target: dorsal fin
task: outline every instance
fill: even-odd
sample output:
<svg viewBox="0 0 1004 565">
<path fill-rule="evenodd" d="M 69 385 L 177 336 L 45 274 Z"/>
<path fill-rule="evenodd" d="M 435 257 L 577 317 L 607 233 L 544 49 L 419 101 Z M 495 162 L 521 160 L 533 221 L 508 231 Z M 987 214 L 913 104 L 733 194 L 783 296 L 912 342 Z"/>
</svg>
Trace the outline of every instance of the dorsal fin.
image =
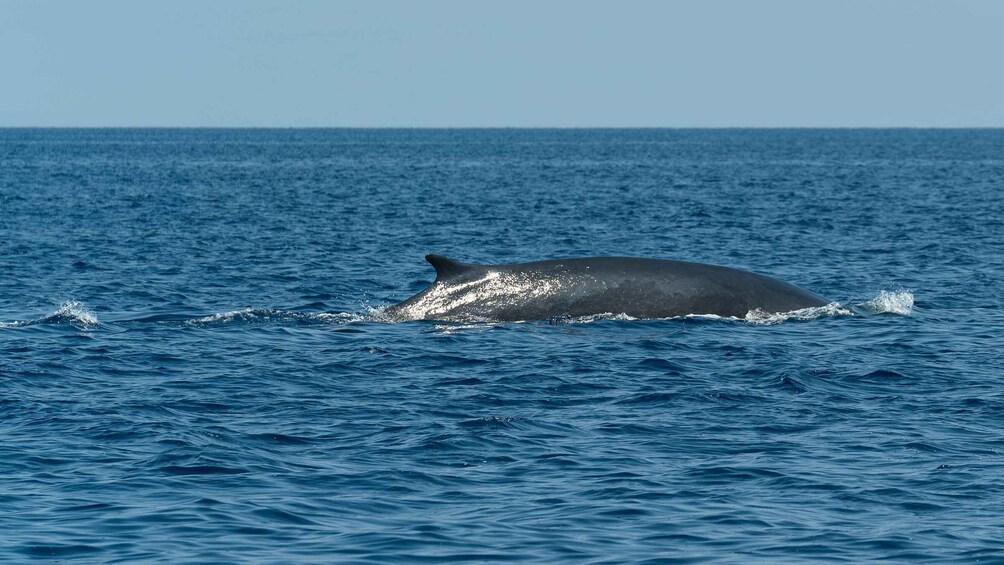
<svg viewBox="0 0 1004 565">
<path fill-rule="evenodd" d="M 480 266 L 470 264 L 462 263 L 437 254 L 429 254 L 424 258 L 435 268 L 437 275 L 437 280 L 444 280 L 460 276 L 478 268 Z"/>
</svg>

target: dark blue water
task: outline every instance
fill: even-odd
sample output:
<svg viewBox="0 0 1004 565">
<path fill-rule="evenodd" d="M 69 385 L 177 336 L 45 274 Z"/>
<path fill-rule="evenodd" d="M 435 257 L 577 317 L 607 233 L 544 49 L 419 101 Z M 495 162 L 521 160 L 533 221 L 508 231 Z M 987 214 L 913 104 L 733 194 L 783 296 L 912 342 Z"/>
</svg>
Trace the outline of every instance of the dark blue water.
<svg viewBox="0 0 1004 565">
<path fill-rule="evenodd" d="M 63 558 L 75 561 L 432 563 L 453 562 L 620 563 L 627 562 L 1004 561 L 1004 130 L 721 130 L 418 131 L 282 130 L 0 130 L 0 561 Z M 428 251 L 478 263 L 606 254 L 674 258 L 746 268 L 778 277 L 835 300 L 840 306 L 808 319 L 559 320 L 500 324 L 388 323 L 379 308 L 405 298 L 433 280 Z"/>
</svg>

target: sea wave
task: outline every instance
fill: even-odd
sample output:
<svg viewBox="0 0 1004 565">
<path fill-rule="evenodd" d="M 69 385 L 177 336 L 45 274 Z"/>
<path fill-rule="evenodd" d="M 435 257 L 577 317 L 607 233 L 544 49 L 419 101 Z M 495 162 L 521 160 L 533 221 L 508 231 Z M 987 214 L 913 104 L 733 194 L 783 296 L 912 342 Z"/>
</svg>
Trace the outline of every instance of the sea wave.
<svg viewBox="0 0 1004 565">
<path fill-rule="evenodd" d="M 736 322 L 754 325 L 774 325 L 787 322 L 806 321 L 827 317 L 883 314 L 887 313 L 906 316 L 912 313 L 914 298 L 913 292 L 907 290 L 893 291 L 882 290 L 873 298 L 863 301 L 832 302 L 822 306 L 777 313 L 767 312 L 760 309 L 750 310 L 744 317 L 724 316 L 712 314 L 694 314 L 656 319 L 659 320 L 675 320 Z M 544 321 L 551 325 L 587 324 L 604 321 L 634 321 L 639 319 L 625 314 L 601 313 L 592 315 L 573 317 L 557 317 Z M 496 325 L 501 322 L 489 320 L 470 320 L 460 323 L 436 326 L 440 328 L 461 329 L 483 329 L 487 326 Z M 376 316 L 370 319 L 392 322 L 398 321 L 385 316 Z"/>
<path fill-rule="evenodd" d="M 793 321 L 804 321 L 833 316 L 871 315 L 882 314 L 911 315 L 914 304 L 914 294 L 909 290 L 890 291 L 882 290 L 875 296 L 865 301 L 833 302 L 823 306 L 780 313 L 771 313 L 758 309 L 751 310 L 743 318 L 721 316 L 710 314 L 696 314 L 661 319 L 666 320 L 693 320 L 739 322 L 754 325 L 772 325 Z M 366 321 L 393 323 L 401 321 L 385 314 L 385 307 L 368 308 L 361 312 L 304 312 L 293 310 L 248 307 L 189 319 L 167 321 L 188 326 L 209 327 L 276 325 L 303 326 L 341 324 Z M 98 318 L 80 300 L 69 300 L 59 305 L 57 309 L 38 319 L 0 322 L 0 328 L 12 328 L 39 325 L 69 324 L 84 327 L 98 326 Z M 638 319 L 625 314 L 600 313 L 586 316 L 554 318 L 542 321 L 551 325 L 587 324 L 604 321 L 634 321 Z M 456 329 L 484 329 L 501 322 L 487 320 L 469 320 L 463 323 L 441 325 L 436 327 Z"/>
<path fill-rule="evenodd" d="M 69 324 L 86 327 L 98 326 L 98 320 L 94 313 L 87 309 L 81 301 L 75 300 L 69 300 L 60 304 L 56 310 L 38 319 L 7 322 L 0 322 L 0 328 L 11 328 L 40 325 Z"/>
<path fill-rule="evenodd" d="M 890 291 L 882 290 L 873 298 L 861 305 L 868 313 L 875 314 L 879 314 L 888 313 L 907 316 L 912 313 L 914 305 L 914 294 L 908 290 Z"/>
<path fill-rule="evenodd" d="M 365 320 L 366 316 L 357 313 L 341 312 L 328 312 L 316 313 L 267 308 L 246 308 L 242 309 L 218 313 L 195 319 L 188 320 L 182 323 L 190 326 L 215 327 L 237 325 L 267 325 L 271 324 L 286 325 L 312 325 L 341 324 Z"/>
<path fill-rule="evenodd" d="M 838 302 L 832 302 L 823 306 L 814 307 L 779 313 L 769 313 L 759 309 L 752 310 L 741 320 L 754 325 L 772 325 L 790 321 L 803 321 L 834 316 L 846 316 L 853 315 L 853 311 Z"/>
</svg>

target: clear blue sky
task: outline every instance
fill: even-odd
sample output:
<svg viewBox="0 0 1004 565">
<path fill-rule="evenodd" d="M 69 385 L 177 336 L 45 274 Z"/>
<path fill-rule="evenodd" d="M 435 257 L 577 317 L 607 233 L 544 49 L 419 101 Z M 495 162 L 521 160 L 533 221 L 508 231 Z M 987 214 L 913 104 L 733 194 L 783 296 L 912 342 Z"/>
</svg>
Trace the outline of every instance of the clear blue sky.
<svg viewBox="0 0 1004 565">
<path fill-rule="evenodd" d="M 0 0 L 0 126 L 558 126 L 720 127 L 737 126 L 1004 126 L 1004 0 L 835 0 L 552 1 L 546 0 L 368 1 L 104 1 Z"/>
</svg>

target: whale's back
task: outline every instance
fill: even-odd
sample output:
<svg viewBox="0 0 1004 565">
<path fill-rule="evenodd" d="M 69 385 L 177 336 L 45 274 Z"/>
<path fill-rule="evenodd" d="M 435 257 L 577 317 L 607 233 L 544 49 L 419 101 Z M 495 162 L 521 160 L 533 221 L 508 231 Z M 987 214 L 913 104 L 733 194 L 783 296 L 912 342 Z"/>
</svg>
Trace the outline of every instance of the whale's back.
<svg viewBox="0 0 1004 565">
<path fill-rule="evenodd" d="M 742 317 L 752 310 L 774 313 L 825 305 L 827 301 L 815 294 L 774 278 L 743 270 L 713 265 L 670 260 L 623 257 L 596 257 L 549 260 L 515 264 L 480 265 L 457 262 L 439 255 L 428 255 L 427 259 L 437 271 L 436 281 L 425 290 L 388 310 L 389 315 L 405 319 L 520 321 L 567 316 L 575 317 L 602 314 L 624 314 L 638 318 L 660 318 L 699 314 Z"/>
</svg>

